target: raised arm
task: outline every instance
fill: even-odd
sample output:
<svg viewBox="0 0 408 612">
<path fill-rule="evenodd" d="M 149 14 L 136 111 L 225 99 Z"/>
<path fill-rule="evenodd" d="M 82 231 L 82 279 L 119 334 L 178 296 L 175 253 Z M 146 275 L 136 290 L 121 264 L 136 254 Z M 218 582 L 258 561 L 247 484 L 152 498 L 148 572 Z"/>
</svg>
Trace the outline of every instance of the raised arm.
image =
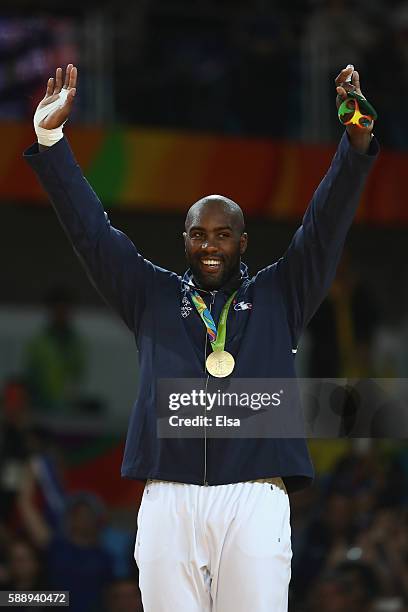
<svg viewBox="0 0 408 612">
<path fill-rule="evenodd" d="M 352 125 L 348 126 L 327 173 L 316 190 L 303 218 L 302 224 L 296 233 L 285 255 L 279 260 L 277 267 L 285 298 L 292 339 L 295 347 L 303 330 L 327 293 L 334 278 L 346 236 L 352 222 L 369 172 L 378 153 L 378 145 L 372 134 L 373 124 L 365 128 Z M 361 93 L 358 73 L 351 67 L 342 71 L 336 79 L 337 107 L 346 96 L 346 90 L 351 89 Z M 352 75 L 351 83 L 346 82 L 348 75 Z"/>
<path fill-rule="evenodd" d="M 62 128 L 71 111 L 76 91 L 77 79 L 77 69 L 71 63 L 67 68 L 64 81 L 61 68 L 57 69 L 55 79 L 49 79 L 44 99 L 40 103 L 35 114 L 34 123 L 39 142 L 25 152 L 24 157 L 34 170 L 47 193 L 60 221 L 74 248 L 84 265 L 91 280 L 107 302 L 117 311 L 129 328 L 133 330 L 137 327 L 144 305 L 147 285 L 152 278 L 154 267 L 139 254 L 131 240 L 122 232 L 112 227 L 99 199 L 83 175 L 62 132 Z"/>
<path fill-rule="evenodd" d="M 24 526 L 27 531 L 30 538 L 38 547 L 42 549 L 47 547 L 51 539 L 52 535 L 50 528 L 36 505 L 34 499 L 36 484 L 35 474 L 31 463 L 27 462 L 22 473 L 17 501 L 17 506 L 19 510 Z"/>
</svg>

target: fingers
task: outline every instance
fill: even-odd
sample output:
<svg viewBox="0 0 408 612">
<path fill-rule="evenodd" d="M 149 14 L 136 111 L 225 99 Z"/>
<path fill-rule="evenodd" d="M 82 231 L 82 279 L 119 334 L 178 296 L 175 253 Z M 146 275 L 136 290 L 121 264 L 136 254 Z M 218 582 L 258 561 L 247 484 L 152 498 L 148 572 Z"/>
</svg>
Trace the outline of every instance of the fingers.
<svg viewBox="0 0 408 612">
<path fill-rule="evenodd" d="M 77 77 L 77 68 L 72 64 L 68 64 L 67 67 L 65 75 L 64 88 L 67 89 L 71 89 L 76 87 Z"/>
<path fill-rule="evenodd" d="M 335 79 L 336 89 L 338 96 L 337 101 L 337 105 L 341 104 L 341 100 L 345 100 L 347 96 L 347 92 L 353 91 L 360 95 L 364 97 L 361 91 L 359 72 L 355 70 L 353 65 L 349 64 L 345 69 L 343 69 Z"/>
<path fill-rule="evenodd" d="M 52 93 L 56 94 L 60 92 L 62 88 L 62 67 L 61 69 L 60 67 L 56 69 L 55 85 L 54 92 Z"/>
<path fill-rule="evenodd" d="M 52 95 L 53 94 L 54 86 L 54 80 L 51 76 L 51 78 L 49 78 L 47 83 L 46 92 L 44 98 L 45 99 Z"/>
<path fill-rule="evenodd" d="M 77 77 L 77 68 L 72 64 L 68 64 L 67 67 L 66 71 L 64 84 L 64 88 L 70 90 L 76 87 Z"/>
<path fill-rule="evenodd" d="M 65 76 L 64 86 L 63 86 L 66 90 L 68 87 L 69 79 L 71 70 L 73 66 L 72 64 L 68 64 L 66 69 Z"/>
<path fill-rule="evenodd" d="M 343 98 L 343 91 L 340 95 L 337 88 L 341 87 L 346 93 L 349 91 L 357 91 L 357 93 L 360 93 L 359 86 L 359 76 L 353 65 L 349 64 L 346 68 L 342 70 L 335 80 L 336 88 L 338 94 Z"/>
<path fill-rule="evenodd" d="M 73 65 L 69 75 L 68 88 L 69 89 L 76 88 L 77 78 L 77 68 L 74 66 Z"/>
<path fill-rule="evenodd" d="M 60 108 L 60 111 L 54 111 L 53 115 L 56 117 L 62 113 L 67 115 L 70 113 L 73 101 L 76 93 L 77 69 L 73 64 L 68 64 L 66 69 L 64 81 L 64 89 L 67 90 L 67 97 Z M 56 70 L 55 79 L 51 77 L 47 80 L 46 92 L 44 98 L 40 103 L 39 107 L 44 107 L 53 102 L 58 98 L 63 86 L 63 79 L 62 68 L 58 67 Z"/>
<path fill-rule="evenodd" d="M 56 68 L 56 74 L 55 79 L 52 77 L 49 78 L 47 83 L 45 97 L 44 95 L 44 100 L 49 98 L 49 97 L 57 94 L 61 92 L 62 86 L 62 68 Z M 68 64 L 65 75 L 64 83 L 63 87 L 66 89 L 76 88 L 77 78 L 77 68 L 72 64 Z"/>
<path fill-rule="evenodd" d="M 347 97 L 347 93 L 345 88 L 341 86 L 339 86 L 337 87 L 336 88 L 337 93 L 344 101 Z"/>
<path fill-rule="evenodd" d="M 335 81 L 336 86 L 339 86 L 344 84 L 347 80 L 352 75 L 354 70 L 354 66 L 350 65 L 349 65 L 344 69 L 342 70 L 336 78 Z"/>
<path fill-rule="evenodd" d="M 357 92 L 361 94 L 360 81 L 359 77 L 359 73 L 356 71 L 354 71 L 352 75 L 352 84 L 356 89 Z"/>
</svg>

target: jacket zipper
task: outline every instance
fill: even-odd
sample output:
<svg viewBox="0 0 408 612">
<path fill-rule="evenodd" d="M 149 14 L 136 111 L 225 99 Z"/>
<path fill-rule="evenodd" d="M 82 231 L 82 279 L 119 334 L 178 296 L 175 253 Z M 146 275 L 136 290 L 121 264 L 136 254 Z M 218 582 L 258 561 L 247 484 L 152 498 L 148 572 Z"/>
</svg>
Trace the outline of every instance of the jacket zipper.
<svg viewBox="0 0 408 612">
<path fill-rule="evenodd" d="M 207 391 L 209 379 L 209 375 L 207 372 L 207 376 L 205 386 L 205 396 L 204 419 L 204 473 L 203 482 L 204 486 L 208 486 L 207 475 L 207 430 L 205 417 L 207 416 Z M 206 332 L 205 346 L 204 357 L 204 371 L 206 371 L 206 363 L 208 343 L 208 333 Z M 210 314 L 212 311 L 212 306 L 215 300 L 215 292 L 211 292 L 211 298 L 209 310 Z"/>
</svg>

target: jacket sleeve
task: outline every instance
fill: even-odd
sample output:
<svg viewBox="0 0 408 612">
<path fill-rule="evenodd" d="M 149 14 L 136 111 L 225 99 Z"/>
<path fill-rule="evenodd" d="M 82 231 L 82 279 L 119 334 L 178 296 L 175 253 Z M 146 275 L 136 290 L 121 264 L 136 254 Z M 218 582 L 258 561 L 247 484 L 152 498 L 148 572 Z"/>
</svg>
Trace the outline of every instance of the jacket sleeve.
<svg viewBox="0 0 408 612">
<path fill-rule="evenodd" d="M 300 335 L 327 293 L 333 281 L 346 237 L 353 220 L 367 177 L 379 151 L 378 143 L 373 136 L 368 154 L 360 154 L 350 145 L 348 136 L 345 132 L 327 173 L 316 190 L 302 220 L 302 224 L 295 234 L 287 251 L 277 263 L 277 274 L 282 287 L 294 347 L 296 346 Z"/>
<path fill-rule="evenodd" d="M 73 155 L 67 140 L 65 137 L 46 151 L 40 153 L 37 143 L 24 152 L 24 157 L 34 170 L 48 195 L 59 219 L 75 251 L 83 263 L 92 282 L 107 302 L 121 317 L 131 330 L 135 330 L 145 301 L 146 285 L 154 267 L 139 254 L 131 240 L 122 232 L 112 227 L 99 199 L 85 178 Z"/>
</svg>

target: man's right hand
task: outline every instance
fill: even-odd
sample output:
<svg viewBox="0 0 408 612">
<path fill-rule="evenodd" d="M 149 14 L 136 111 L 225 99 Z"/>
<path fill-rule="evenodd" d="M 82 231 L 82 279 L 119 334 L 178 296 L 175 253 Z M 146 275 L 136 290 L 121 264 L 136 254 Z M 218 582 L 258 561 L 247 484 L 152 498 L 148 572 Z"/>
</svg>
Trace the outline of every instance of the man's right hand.
<svg viewBox="0 0 408 612">
<path fill-rule="evenodd" d="M 57 68 L 55 77 L 48 80 L 46 92 L 45 96 L 38 106 L 37 110 L 42 109 L 56 100 L 57 100 L 62 89 L 67 90 L 67 97 L 63 104 L 40 121 L 38 125 L 42 128 L 51 130 L 62 126 L 68 118 L 71 111 L 76 91 L 77 73 L 77 68 L 71 64 L 68 64 L 65 75 L 64 85 L 62 85 L 63 81 L 62 68 Z"/>
</svg>

